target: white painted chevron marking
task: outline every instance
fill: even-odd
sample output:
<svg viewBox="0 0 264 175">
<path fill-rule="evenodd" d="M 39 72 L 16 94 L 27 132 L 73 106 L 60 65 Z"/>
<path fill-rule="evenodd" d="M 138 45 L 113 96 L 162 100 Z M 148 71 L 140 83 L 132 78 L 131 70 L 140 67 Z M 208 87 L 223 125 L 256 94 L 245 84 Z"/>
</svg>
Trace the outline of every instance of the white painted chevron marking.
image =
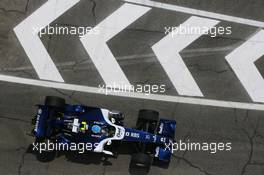
<svg viewBox="0 0 264 175">
<path fill-rule="evenodd" d="M 129 25 L 146 13 L 152 8 L 135 5 L 125 3 L 127 4 L 123 5 L 95 27 L 100 28 L 100 35 L 95 35 L 88 33 L 83 37 L 82 36 L 81 41 L 87 52 L 90 56 L 101 76 L 106 84 L 113 84 L 114 82 L 119 84 L 130 85 L 129 81 L 120 67 L 112 53 L 106 43 L 108 41 Z"/>
<path fill-rule="evenodd" d="M 16 33 L 17 37 L 25 51 L 30 60 L 40 79 L 49 80 L 53 81 L 64 82 L 64 81 L 47 51 L 41 41 L 34 29 L 41 29 L 48 25 L 60 16 L 77 3 L 80 1 L 78 0 L 48 0 L 47 2 L 27 18 L 14 28 L 14 32 Z"/>
<path fill-rule="evenodd" d="M 153 50 L 165 71 L 168 75 L 170 79 L 177 91 L 180 95 L 197 96 L 203 96 L 202 92 L 196 83 L 190 72 L 186 66 L 179 52 L 181 51 L 193 42 L 199 38 L 202 34 L 178 34 L 173 37 L 169 34 L 160 41 L 153 46 L 152 47 Z M 219 21 L 210 19 L 192 16 L 186 21 L 181 26 L 187 26 L 190 28 L 198 28 L 202 29 L 205 27 L 209 29 L 219 23 Z"/>
<path fill-rule="evenodd" d="M 261 57 L 264 55 L 264 30 L 261 30 L 258 32 L 247 41 L 228 55 L 226 57 L 227 62 L 228 62 L 237 76 L 240 81 L 243 85 L 254 102 L 264 102 L 264 82 L 263 78 L 257 69 L 254 63 L 256 61 Z"/>
<path fill-rule="evenodd" d="M 164 9 L 174 11 L 180 12 L 197 16 L 204 17 L 221 20 L 237 23 L 253 26 L 257 27 L 264 28 L 264 22 L 248 19 L 238 17 L 227 15 L 200 10 L 181 6 L 164 3 L 154 1 L 150 0 L 123 0 L 126 2 L 135 3 L 133 4 L 138 4 L 151 7 Z"/>
</svg>

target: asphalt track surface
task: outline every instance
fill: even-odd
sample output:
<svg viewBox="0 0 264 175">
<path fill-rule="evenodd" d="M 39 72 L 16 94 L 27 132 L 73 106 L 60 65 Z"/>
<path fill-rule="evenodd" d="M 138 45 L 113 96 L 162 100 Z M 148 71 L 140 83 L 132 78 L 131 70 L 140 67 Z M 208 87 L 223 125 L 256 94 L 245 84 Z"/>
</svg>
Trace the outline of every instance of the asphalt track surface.
<svg viewBox="0 0 264 175">
<path fill-rule="evenodd" d="M 129 168 L 131 150 L 128 144 L 120 149 L 120 156 L 106 160 L 102 156 L 93 154 L 66 154 L 61 155 L 53 161 L 46 163 L 38 161 L 35 155 L 30 152 L 30 145 L 34 139 L 29 134 L 32 128 L 30 122 L 36 111 L 35 104 L 42 103 L 46 95 L 54 95 L 64 97 L 68 103 L 82 104 L 120 110 L 125 114 L 125 122 L 127 126 L 134 127 L 137 116 L 138 110 L 143 108 L 154 109 L 160 112 L 160 116 L 169 119 L 175 119 L 178 123 L 175 139 L 194 142 L 232 142 L 232 151 L 220 151 L 214 154 L 204 151 L 176 151 L 168 168 L 153 166 L 147 174 L 204 175 L 264 175 L 264 127 L 263 111 L 205 106 L 119 97 L 101 95 L 11 83 L 1 81 L 0 89 L 0 174 L 13 175 L 29 175 L 42 174 L 54 175 L 123 174 L 145 174 L 141 170 Z M 132 84 L 166 84 L 166 95 L 178 95 L 172 84 L 151 50 L 151 46 L 164 37 L 164 26 L 176 26 L 188 19 L 190 15 L 155 8 L 112 39 L 107 43 L 124 72 Z M 203 36 L 183 50 L 181 54 L 188 68 L 207 99 L 252 103 L 252 100 L 230 67 L 225 61 L 224 57 L 256 32 L 256 27 L 224 22 L 221 25 L 232 25 L 233 31 L 232 36 L 224 36 L 213 39 L 207 36 Z M 13 28 L 47 1 L 43 0 L 1 0 L 0 5 L 0 75 L 8 75 L 26 78 L 39 79 L 21 45 L 13 32 Z M 52 36 L 43 36 L 41 39 L 64 79 L 66 83 L 96 87 L 104 82 L 83 47 L 77 36 Z M 232 0 L 228 1 L 220 0 L 207 1 L 203 0 L 193 0 L 177 1 L 167 0 L 162 2 L 250 19 L 264 21 L 264 2 L 260 0 Z M 53 23 L 65 26 L 94 26 L 104 19 L 125 2 L 116 0 L 82 0 Z M 264 75 L 264 65 L 261 58 L 255 64 L 262 75 Z"/>
</svg>

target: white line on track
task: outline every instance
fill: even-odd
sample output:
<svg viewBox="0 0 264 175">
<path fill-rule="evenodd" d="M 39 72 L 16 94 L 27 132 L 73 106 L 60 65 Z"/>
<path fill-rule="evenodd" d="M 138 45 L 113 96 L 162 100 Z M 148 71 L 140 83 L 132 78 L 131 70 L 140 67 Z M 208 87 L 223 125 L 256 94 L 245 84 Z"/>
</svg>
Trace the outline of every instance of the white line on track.
<svg viewBox="0 0 264 175">
<path fill-rule="evenodd" d="M 128 2 L 142 5 L 152 7 L 158 8 L 185 13 L 198 16 L 216 19 L 232 22 L 237 23 L 253 26 L 257 27 L 264 28 L 264 22 L 248 19 L 227 15 L 216 13 L 201 10 L 185 7 L 180 6 L 176 5 L 173 5 L 165 3 L 157 2 L 149 0 L 125 0 L 123 1 Z"/>
<path fill-rule="evenodd" d="M 158 101 L 178 103 L 192 104 L 196 105 L 211 106 L 216 107 L 233 108 L 240 109 L 255 110 L 259 110 L 264 111 L 264 104 L 234 102 L 215 100 L 197 98 L 176 96 L 162 95 L 155 94 L 147 95 L 141 93 L 129 92 L 108 92 L 109 96 L 112 96 L 123 97 L 141 99 Z M 13 83 L 20 84 L 36 86 L 41 87 L 53 88 L 65 90 L 82 92 L 87 93 L 103 95 L 105 94 L 101 89 L 94 87 L 85 86 L 55 82 L 47 81 L 22 78 L 12 76 L 0 75 L 0 81 Z"/>
</svg>

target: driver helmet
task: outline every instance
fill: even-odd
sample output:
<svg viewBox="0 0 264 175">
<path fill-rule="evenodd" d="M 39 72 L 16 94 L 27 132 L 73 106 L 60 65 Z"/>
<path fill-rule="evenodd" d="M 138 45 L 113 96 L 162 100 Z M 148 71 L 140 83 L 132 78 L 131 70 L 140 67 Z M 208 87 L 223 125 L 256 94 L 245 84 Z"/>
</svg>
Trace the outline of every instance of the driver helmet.
<svg viewBox="0 0 264 175">
<path fill-rule="evenodd" d="M 98 134 L 101 133 L 102 128 L 98 125 L 93 125 L 91 129 L 94 134 Z"/>
</svg>

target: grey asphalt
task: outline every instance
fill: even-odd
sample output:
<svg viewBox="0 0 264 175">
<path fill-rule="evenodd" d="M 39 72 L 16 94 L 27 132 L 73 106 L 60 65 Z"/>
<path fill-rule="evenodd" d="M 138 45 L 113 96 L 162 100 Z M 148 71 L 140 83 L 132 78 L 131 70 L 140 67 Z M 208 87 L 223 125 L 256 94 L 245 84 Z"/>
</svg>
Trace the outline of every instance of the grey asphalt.
<svg viewBox="0 0 264 175">
<path fill-rule="evenodd" d="M 116 158 L 111 158 L 105 162 L 100 156 L 91 154 L 66 156 L 62 155 L 50 162 L 44 163 L 37 160 L 35 155 L 29 152 L 29 147 L 34 138 L 29 135 L 32 128 L 30 122 L 36 111 L 35 104 L 42 103 L 46 95 L 54 95 L 64 97 L 70 104 L 78 103 L 123 111 L 126 125 L 134 127 L 138 110 L 143 108 L 154 109 L 160 112 L 160 116 L 169 119 L 175 119 L 177 123 L 176 139 L 195 142 L 232 142 L 232 150 L 213 154 L 201 151 L 179 151 L 175 152 L 169 167 L 165 168 L 153 166 L 148 174 L 153 175 L 159 174 L 194 175 L 264 175 L 264 125 L 263 112 L 237 109 L 231 109 L 212 107 L 123 98 L 44 88 L 0 82 L 0 174 L 13 175 L 47 175 L 74 175 L 105 174 L 144 174 L 139 170 L 129 170 L 130 157 L 129 152 L 124 151 Z M 177 26 L 191 16 L 186 14 L 157 9 L 153 9 L 108 42 L 108 45 L 132 84 L 165 84 L 167 88 L 166 94 L 173 95 L 177 94 L 166 74 L 158 62 L 150 47 L 165 36 L 164 26 Z M 191 72 L 205 96 L 204 98 L 231 101 L 252 102 L 245 90 L 223 57 L 231 52 L 235 47 L 246 41 L 247 38 L 256 32 L 256 28 L 233 23 L 221 22 L 220 25 L 233 27 L 233 32 L 231 36 L 223 36 L 212 39 L 207 36 L 203 36 L 181 52 L 187 66 Z M 12 29 L 20 22 L 43 4 L 46 0 L 0 0 L 0 74 L 39 79 L 23 49 L 17 39 Z M 76 84 L 98 87 L 103 81 L 84 49 L 77 36 L 44 36 L 42 40 L 66 82 Z M 180 1 L 164 0 L 163 2 L 241 17 L 264 21 L 264 2 L 260 0 L 215 0 L 210 2 L 203 0 L 188 0 Z M 94 26 L 122 5 L 123 1 L 115 0 L 80 0 L 82 1 L 56 20 L 53 24 L 81 26 Z M 255 63 L 260 72 L 264 75 L 264 66 L 261 60 Z M 199 48 L 220 48 L 225 48 L 219 51 L 202 50 Z"/>
</svg>

